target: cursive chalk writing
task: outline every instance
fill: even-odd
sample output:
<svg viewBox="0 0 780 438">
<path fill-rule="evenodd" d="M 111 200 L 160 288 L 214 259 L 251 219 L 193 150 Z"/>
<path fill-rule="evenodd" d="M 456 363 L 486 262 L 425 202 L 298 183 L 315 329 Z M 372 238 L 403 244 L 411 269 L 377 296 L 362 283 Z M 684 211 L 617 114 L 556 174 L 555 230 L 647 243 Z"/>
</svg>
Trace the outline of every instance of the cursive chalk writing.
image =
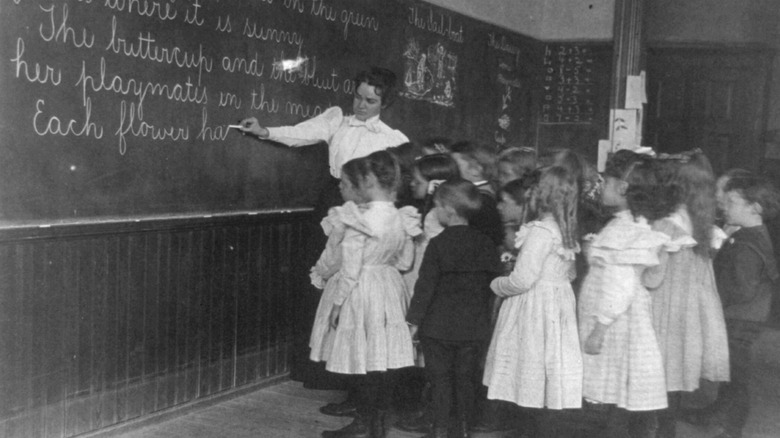
<svg viewBox="0 0 780 438">
<path fill-rule="evenodd" d="M 223 107 L 230 106 L 236 109 L 240 109 L 242 105 L 241 99 L 233 93 L 219 91 L 219 99 L 218 106 Z"/>
<path fill-rule="evenodd" d="M 453 29 L 452 17 L 448 14 L 445 24 L 445 14 L 439 13 L 435 17 L 433 9 L 428 9 L 427 18 L 416 5 L 409 8 L 408 22 L 420 29 L 446 37 L 452 41 L 459 43 L 463 43 L 464 39 L 463 34 L 463 28 L 462 24 L 458 29 Z"/>
<path fill-rule="evenodd" d="M 228 33 L 232 33 L 232 25 L 230 15 L 224 16 L 219 16 L 216 26 L 216 30 L 220 32 Z M 224 19 L 224 24 L 223 22 Z"/>
<path fill-rule="evenodd" d="M 264 65 L 258 61 L 258 54 L 256 51 L 253 59 L 247 61 L 247 58 L 239 57 L 235 57 L 231 58 L 225 55 L 222 59 L 222 70 L 232 73 L 237 72 L 256 77 L 263 77 Z"/>
<path fill-rule="evenodd" d="M 257 111 L 261 111 L 272 114 L 273 113 L 277 113 L 279 110 L 279 103 L 273 98 L 266 100 L 265 93 L 265 88 L 264 84 L 261 84 L 259 94 L 253 89 L 251 93 L 251 98 L 250 109 Z"/>
<path fill-rule="evenodd" d="M 143 118 L 143 105 L 147 95 L 161 96 L 171 101 L 206 105 L 208 100 L 206 87 L 200 87 L 193 84 L 189 77 L 183 84 L 177 83 L 171 85 L 148 81 L 138 80 L 134 78 L 127 79 L 117 74 L 111 75 L 107 72 L 106 58 L 100 57 L 100 73 L 98 79 L 88 73 L 86 61 L 82 61 L 82 67 L 80 77 L 74 86 L 81 87 L 82 101 L 86 103 L 88 91 L 98 92 L 103 91 L 108 91 L 127 96 L 135 96 L 137 100 L 138 117 Z"/>
<path fill-rule="evenodd" d="M 201 113 L 201 129 L 196 138 L 197 140 L 208 141 L 213 141 L 217 140 L 222 141 L 229 135 L 229 129 L 223 125 L 218 125 L 215 127 L 208 126 L 208 115 L 207 110 L 204 106 Z"/>
<path fill-rule="evenodd" d="M 187 8 L 185 14 L 184 21 L 189 24 L 193 24 L 201 27 L 204 23 L 204 19 L 198 17 L 199 10 L 202 6 L 200 4 L 200 0 L 194 0 L 192 4 L 192 8 Z"/>
<path fill-rule="evenodd" d="M 313 0 L 311 5 L 310 14 L 314 16 L 323 18 L 328 21 L 335 21 L 338 17 L 338 11 L 334 11 L 333 6 L 327 5 L 325 4 L 324 0 Z"/>
<path fill-rule="evenodd" d="M 308 118 L 316 116 L 323 112 L 324 108 L 318 105 L 313 106 L 308 104 L 304 104 L 288 101 L 285 105 L 285 113 L 298 116 L 302 118 Z"/>
<path fill-rule="evenodd" d="M 256 22 L 252 22 L 247 18 L 244 26 L 243 35 L 252 38 L 265 41 L 273 41 L 279 43 L 284 43 L 298 47 L 298 53 L 300 54 L 304 41 L 303 37 L 301 34 L 271 27 L 258 26 Z"/>
<path fill-rule="evenodd" d="M 344 40 L 347 40 L 348 36 L 349 27 L 354 26 L 371 30 L 378 33 L 379 27 L 379 21 L 374 17 L 365 15 L 361 13 L 344 9 L 341 13 L 341 22 L 343 25 L 343 32 Z"/>
<path fill-rule="evenodd" d="M 169 141 L 189 140 L 189 127 L 176 127 L 170 126 L 160 127 L 142 120 L 135 108 L 135 103 L 130 102 L 128 108 L 128 104 L 124 99 L 120 103 L 120 110 L 119 114 L 120 122 L 115 134 L 119 140 L 119 154 L 124 155 L 127 149 L 127 138 L 128 134 L 137 138 L 139 137 L 159 141 L 171 140 Z"/>
<path fill-rule="evenodd" d="M 286 59 L 283 51 L 279 58 L 274 58 L 273 68 L 270 75 L 272 80 L 274 80 L 285 83 L 297 83 L 319 89 L 337 93 L 341 85 L 338 78 L 340 74 L 333 68 L 329 76 L 322 77 L 317 75 L 317 56 L 313 57 L 306 60 L 301 68 L 293 70 L 285 70 L 280 60 Z"/>
<path fill-rule="evenodd" d="M 55 11 L 56 7 L 53 5 L 48 8 L 40 7 L 43 11 L 49 13 L 49 25 L 46 29 L 42 23 L 39 27 L 39 34 L 44 41 L 51 42 L 53 41 L 67 44 L 69 39 L 74 47 L 79 48 L 84 47 L 91 48 L 94 44 L 94 35 L 86 29 L 82 28 L 81 40 L 77 39 L 76 30 L 68 25 L 69 11 L 68 4 L 62 5 L 62 17 L 59 25 L 55 23 L 56 19 Z"/>
<path fill-rule="evenodd" d="M 111 52 L 129 57 L 152 61 L 176 66 L 180 68 L 198 68 L 198 83 L 200 85 L 203 71 L 211 72 L 213 67 L 213 59 L 205 56 L 203 52 L 203 45 L 199 43 L 199 49 L 197 53 L 184 51 L 178 47 L 171 48 L 158 46 L 150 32 L 139 33 L 137 43 L 129 42 L 125 39 L 117 36 L 117 18 L 113 15 L 111 37 L 105 50 Z"/>
<path fill-rule="evenodd" d="M 61 81 L 62 75 L 61 70 L 47 65 L 42 66 L 35 62 L 33 68 L 35 74 L 31 75 L 28 62 L 22 59 L 25 49 L 24 39 L 17 37 L 17 45 L 16 56 L 10 60 L 15 64 L 15 72 L 17 78 L 23 77 L 29 82 L 36 82 L 42 84 L 50 83 L 54 85 L 59 85 Z"/>
<path fill-rule="evenodd" d="M 177 12 L 173 4 L 176 0 L 169 0 L 163 4 L 157 1 L 139 0 L 105 0 L 104 6 L 112 10 L 121 12 L 134 13 L 140 16 L 159 19 L 165 21 L 173 20 L 177 17 Z"/>
<path fill-rule="evenodd" d="M 36 111 L 33 117 L 33 130 L 40 136 L 49 135 L 70 136 L 89 136 L 97 139 L 101 139 L 103 135 L 103 128 L 91 121 L 92 107 L 91 99 L 87 99 L 84 106 L 85 114 L 84 120 L 79 121 L 71 119 L 64 123 L 59 117 L 44 115 L 45 100 L 39 98 L 36 102 Z"/>
</svg>

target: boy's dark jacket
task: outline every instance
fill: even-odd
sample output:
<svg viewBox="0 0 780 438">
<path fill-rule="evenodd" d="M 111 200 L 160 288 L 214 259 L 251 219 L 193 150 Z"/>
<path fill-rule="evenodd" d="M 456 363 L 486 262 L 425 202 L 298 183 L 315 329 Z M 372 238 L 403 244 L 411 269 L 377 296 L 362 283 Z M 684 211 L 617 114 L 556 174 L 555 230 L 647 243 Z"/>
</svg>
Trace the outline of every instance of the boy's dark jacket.
<svg viewBox="0 0 780 438">
<path fill-rule="evenodd" d="M 735 232 L 719 251 L 713 263 L 717 282 L 718 291 L 722 301 L 726 318 L 762 322 L 766 320 L 769 314 L 774 289 L 780 277 L 771 242 L 766 226 L 743 228 Z"/>
<path fill-rule="evenodd" d="M 492 294 L 489 283 L 502 271 L 496 245 L 484 234 L 463 224 L 446 228 L 430 241 L 423 258 L 410 307 L 407 313 L 407 322 L 418 326 L 420 335 L 442 340 L 467 341 L 486 339 L 490 334 L 490 305 Z"/>
</svg>

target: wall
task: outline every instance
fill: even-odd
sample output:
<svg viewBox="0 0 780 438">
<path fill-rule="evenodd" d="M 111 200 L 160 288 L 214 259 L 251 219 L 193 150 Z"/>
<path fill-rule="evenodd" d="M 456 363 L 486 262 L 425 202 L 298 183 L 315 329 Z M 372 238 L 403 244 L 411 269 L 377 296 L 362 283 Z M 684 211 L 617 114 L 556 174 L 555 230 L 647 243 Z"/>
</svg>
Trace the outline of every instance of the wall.
<svg viewBox="0 0 780 438">
<path fill-rule="evenodd" d="M 0 231 L 0 430 L 0 437 L 70 437 L 146 417 L 245 387 L 276 381 L 290 372 L 290 358 L 307 277 L 311 215 L 303 213 L 237 215 L 208 219 L 157 220 L 126 223 L 58 226 Z"/>
<path fill-rule="evenodd" d="M 612 40 L 614 0 L 592 0 L 584 2 L 574 2 L 568 0 L 427 0 L 426 1 L 478 19 L 498 25 L 540 40 Z"/>
<path fill-rule="evenodd" d="M 780 50 L 780 6 L 776 0 L 655 0 L 649 1 L 646 20 L 647 38 L 649 44 L 666 43 L 679 43 L 686 44 L 695 43 L 738 45 L 765 45 Z M 776 57 L 774 63 L 768 123 L 767 130 L 780 129 L 780 58 Z"/>
</svg>

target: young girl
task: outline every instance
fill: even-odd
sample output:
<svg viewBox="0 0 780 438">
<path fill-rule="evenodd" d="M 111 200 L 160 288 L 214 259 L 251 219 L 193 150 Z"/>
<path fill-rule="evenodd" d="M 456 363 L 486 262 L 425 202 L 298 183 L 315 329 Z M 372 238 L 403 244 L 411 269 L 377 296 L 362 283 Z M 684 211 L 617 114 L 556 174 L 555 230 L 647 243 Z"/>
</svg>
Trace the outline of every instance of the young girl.
<svg viewBox="0 0 780 438">
<path fill-rule="evenodd" d="M 518 252 L 515 246 L 515 236 L 521 225 L 527 223 L 532 217 L 532 191 L 537 186 L 540 174 L 540 170 L 535 170 L 526 174 L 521 178 L 510 181 L 500 189 L 498 207 L 504 229 L 504 241 L 502 245 L 502 260 L 509 258 L 514 261 Z"/>
<path fill-rule="evenodd" d="M 340 210 L 340 220 L 345 226 L 345 234 L 341 244 L 342 261 L 330 316 L 331 329 L 335 330 L 332 348 L 325 369 L 335 373 L 364 376 L 364 384 L 359 386 L 360 402 L 355 420 L 343 429 L 323 432 L 324 437 L 364 436 L 370 433 L 373 437 L 386 437 L 385 416 L 390 404 L 392 383 L 388 371 L 413 365 L 412 341 L 405 321 L 406 303 L 406 286 L 399 271 L 410 268 L 414 252 L 412 238 L 420 232 L 418 216 L 411 207 L 399 210 L 394 206 L 395 196 L 400 179 L 399 164 L 388 151 L 378 151 L 361 160 L 358 185 L 367 202 L 366 210 L 362 211 L 353 203 L 346 203 Z"/>
<path fill-rule="evenodd" d="M 323 291 L 316 313 L 309 344 L 311 349 L 310 359 L 316 362 L 325 361 L 330 356 L 334 332 L 330 326 L 330 315 L 340 277 L 339 272 L 342 260 L 341 245 L 345 231 L 345 224 L 339 220 L 342 207 L 334 207 L 329 210 L 328 215 L 320 222 L 325 234 L 328 238 L 325 248 L 316 263 L 311 269 L 310 277 L 312 285 Z M 342 178 L 339 185 L 341 195 L 346 202 L 357 204 L 359 208 L 363 207 L 363 195 L 359 188 L 360 181 L 359 176 L 361 165 L 360 158 L 348 161 L 342 168 Z"/>
<path fill-rule="evenodd" d="M 542 171 L 535 197 L 538 219 L 522 226 L 517 235 L 516 245 L 521 249 L 515 267 L 510 276 L 494 279 L 490 287 L 496 295 L 506 298 L 502 304 L 487 356 L 483 381 L 488 388 L 488 398 L 504 400 L 526 407 L 560 409 L 581 407 L 582 363 L 576 325 L 574 296 L 570 283 L 574 276 L 574 255 L 579 247 L 576 241 L 577 188 L 570 175 L 562 167 L 551 167 Z"/>
<path fill-rule="evenodd" d="M 667 408 L 666 388 L 662 358 L 652 325 L 650 296 L 640 281 L 642 272 L 646 267 L 658 265 L 658 251 L 670 240 L 665 234 L 652 230 L 648 222 L 668 215 L 673 209 L 673 203 L 664 201 L 669 193 L 659 183 L 653 164 L 650 159 L 627 150 L 620 150 L 608 161 L 602 195 L 603 203 L 616 211 L 615 216 L 591 242 L 588 251 L 590 269 L 583 283 L 578 304 L 579 331 L 583 347 L 583 397 L 590 402 L 611 404 L 607 424 L 607 436 L 626 436 L 629 420 L 628 411 L 648 411 Z M 636 418 L 643 428 L 651 427 L 652 416 L 642 415 Z"/>
<path fill-rule="evenodd" d="M 528 147 L 511 147 L 499 152 L 497 160 L 497 180 L 499 189 L 503 187 L 512 180 L 519 179 L 536 168 L 537 160 L 536 150 Z"/>
<path fill-rule="evenodd" d="M 726 320 L 731 363 L 731 382 L 720 387 L 717 399 L 712 405 L 695 415 L 690 415 L 687 419 L 695 423 L 714 423 L 721 428 L 718 438 L 742 437 L 742 430 L 748 417 L 750 404 L 749 383 L 752 372 L 752 347 L 760 332 L 761 326 L 769 315 L 772 295 L 780 279 L 771 241 L 764 221 L 776 215 L 780 208 L 780 194 L 769 182 L 750 173 L 731 177 L 725 185 L 724 217 L 727 224 L 739 227 L 724 244 L 715 258 L 714 265 L 718 290 L 723 303 Z"/>
<path fill-rule="evenodd" d="M 668 175 L 668 184 L 676 188 L 679 196 L 676 210 L 669 216 L 654 223 L 653 229 L 667 234 L 671 239 L 671 252 L 660 253 L 661 264 L 646 271 L 643 279 L 652 296 L 653 324 L 664 361 L 669 408 L 659 415 L 658 437 L 674 438 L 680 401 L 681 391 L 691 392 L 697 389 L 701 378 L 715 382 L 729 381 L 729 362 L 725 323 L 721 302 L 717 292 L 710 253 L 716 209 L 715 190 L 715 179 L 708 161 L 702 152 L 660 162 Z"/>
</svg>

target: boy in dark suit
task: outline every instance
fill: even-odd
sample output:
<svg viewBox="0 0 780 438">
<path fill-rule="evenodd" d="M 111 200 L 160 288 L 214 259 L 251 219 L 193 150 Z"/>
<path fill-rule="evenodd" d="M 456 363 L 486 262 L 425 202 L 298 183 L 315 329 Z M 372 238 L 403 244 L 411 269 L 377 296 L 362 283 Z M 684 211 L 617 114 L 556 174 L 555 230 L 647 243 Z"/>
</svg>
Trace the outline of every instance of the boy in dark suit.
<svg viewBox="0 0 780 438">
<path fill-rule="evenodd" d="M 478 368 L 485 341 L 490 337 L 491 292 L 489 283 L 502 271 L 495 243 L 484 234 L 468 226 L 470 218 L 481 209 L 480 191 L 470 181 L 447 181 L 439 186 L 434 196 L 434 213 L 445 230 L 430 241 L 423 258 L 410 307 L 407 314 L 407 320 L 413 337 L 419 336 L 425 358 L 425 371 L 432 386 L 434 429 L 428 437 L 448 437 L 449 419 L 454 393 L 457 416 L 457 437 L 468 437 L 469 414 L 474 411 L 476 388 L 474 376 Z"/>
</svg>

